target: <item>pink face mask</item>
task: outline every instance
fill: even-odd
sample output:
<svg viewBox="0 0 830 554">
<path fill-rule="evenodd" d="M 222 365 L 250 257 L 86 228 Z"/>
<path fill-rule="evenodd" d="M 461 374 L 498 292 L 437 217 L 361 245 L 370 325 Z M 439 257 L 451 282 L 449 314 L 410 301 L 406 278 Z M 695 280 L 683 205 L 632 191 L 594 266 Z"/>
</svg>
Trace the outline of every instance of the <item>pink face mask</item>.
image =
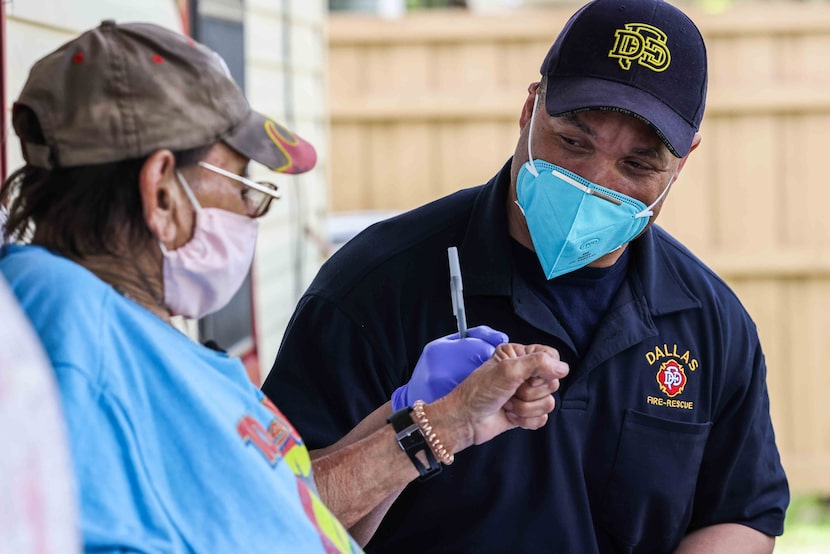
<svg viewBox="0 0 830 554">
<path fill-rule="evenodd" d="M 164 256 L 163 267 L 164 301 L 171 313 L 190 318 L 199 318 L 219 310 L 226 305 L 241 286 L 252 262 L 255 249 L 258 226 L 258 221 L 249 217 L 218 208 L 202 208 L 184 177 L 177 171 L 177 176 L 196 211 L 195 228 L 191 240 L 176 250 L 169 251 L 160 243 L 161 250 Z"/>
</svg>

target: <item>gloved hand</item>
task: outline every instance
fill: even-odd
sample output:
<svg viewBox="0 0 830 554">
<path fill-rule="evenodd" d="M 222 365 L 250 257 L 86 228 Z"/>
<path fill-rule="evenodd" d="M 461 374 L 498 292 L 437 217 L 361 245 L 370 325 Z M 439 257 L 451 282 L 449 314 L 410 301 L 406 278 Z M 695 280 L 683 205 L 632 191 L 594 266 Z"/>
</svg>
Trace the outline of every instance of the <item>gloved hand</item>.
<svg viewBox="0 0 830 554">
<path fill-rule="evenodd" d="M 497 346 L 508 341 L 508 336 L 487 326 L 478 326 L 468 330 L 466 338 L 460 339 L 457 333 L 432 341 L 425 346 L 412 374 L 410 381 L 393 392 L 391 400 L 393 412 L 410 405 L 419 399 L 429 403 L 448 394 L 471 373 L 492 356 Z"/>
</svg>

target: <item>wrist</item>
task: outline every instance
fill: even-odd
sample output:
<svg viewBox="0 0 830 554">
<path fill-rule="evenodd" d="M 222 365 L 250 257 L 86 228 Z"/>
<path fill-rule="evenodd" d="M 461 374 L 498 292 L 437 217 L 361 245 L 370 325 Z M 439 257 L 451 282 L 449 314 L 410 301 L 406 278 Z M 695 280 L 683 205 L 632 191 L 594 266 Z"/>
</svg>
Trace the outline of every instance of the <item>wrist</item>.
<svg viewBox="0 0 830 554">
<path fill-rule="evenodd" d="M 396 434 L 395 439 L 400 449 L 406 453 L 419 474 L 419 480 L 426 480 L 441 472 L 442 467 L 437 458 L 424 430 L 419 421 L 412 417 L 413 408 L 405 407 L 394 412 L 387 420 L 393 427 Z"/>
<path fill-rule="evenodd" d="M 412 413 L 417 424 L 420 428 L 427 442 L 435 457 L 440 462 L 444 465 L 451 465 L 454 460 L 454 454 L 447 450 L 438 434 L 433 427 L 425 411 L 425 404 L 423 400 L 416 400 L 414 403 Z"/>
<path fill-rule="evenodd" d="M 462 414 L 462 409 L 455 400 L 454 395 L 449 395 L 422 407 L 432 427 L 434 433 L 439 437 L 441 442 L 448 454 L 453 455 L 474 444 L 474 431 L 471 423 Z"/>
</svg>

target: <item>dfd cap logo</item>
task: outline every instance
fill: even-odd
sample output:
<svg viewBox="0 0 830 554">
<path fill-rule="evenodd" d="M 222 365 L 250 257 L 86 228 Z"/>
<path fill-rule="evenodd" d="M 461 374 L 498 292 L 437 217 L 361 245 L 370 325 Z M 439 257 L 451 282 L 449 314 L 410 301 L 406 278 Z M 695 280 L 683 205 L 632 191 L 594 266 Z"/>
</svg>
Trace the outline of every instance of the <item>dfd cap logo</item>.
<svg viewBox="0 0 830 554">
<path fill-rule="evenodd" d="M 676 360 L 668 360 L 661 365 L 656 376 L 657 381 L 661 391 L 669 397 L 674 397 L 682 393 L 687 382 L 687 378 L 683 366 L 679 364 Z"/>
<path fill-rule="evenodd" d="M 608 56 L 617 59 L 620 66 L 623 70 L 629 70 L 633 61 L 656 72 L 662 72 L 669 67 L 671 60 L 670 52 L 667 46 L 667 35 L 662 31 L 654 26 L 642 23 L 630 23 L 624 25 L 624 29 L 615 30 L 615 42 Z"/>
</svg>

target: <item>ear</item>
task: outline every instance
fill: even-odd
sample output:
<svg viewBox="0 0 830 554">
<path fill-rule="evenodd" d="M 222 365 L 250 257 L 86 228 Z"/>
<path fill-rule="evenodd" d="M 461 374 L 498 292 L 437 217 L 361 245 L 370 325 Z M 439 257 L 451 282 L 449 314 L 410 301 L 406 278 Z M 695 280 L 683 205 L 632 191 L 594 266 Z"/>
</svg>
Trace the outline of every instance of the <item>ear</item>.
<svg viewBox="0 0 830 554">
<path fill-rule="evenodd" d="M 150 155 L 144 163 L 139 173 L 139 186 L 143 207 L 143 213 L 146 225 L 159 241 L 166 245 L 172 245 L 175 241 L 178 232 L 180 215 L 177 209 L 180 204 L 181 191 L 176 182 L 176 165 L 174 156 L 170 150 L 157 150 Z"/>
<path fill-rule="evenodd" d="M 677 174 L 679 175 L 689 157 L 693 151 L 697 148 L 700 143 L 702 139 L 700 133 L 695 133 L 689 152 L 682 158 L 678 167 Z"/>
<path fill-rule="evenodd" d="M 520 129 L 523 129 L 531 119 L 536 94 L 540 85 L 540 82 L 532 82 L 528 87 L 528 94 L 521 111 L 519 123 Z"/>
</svg>

